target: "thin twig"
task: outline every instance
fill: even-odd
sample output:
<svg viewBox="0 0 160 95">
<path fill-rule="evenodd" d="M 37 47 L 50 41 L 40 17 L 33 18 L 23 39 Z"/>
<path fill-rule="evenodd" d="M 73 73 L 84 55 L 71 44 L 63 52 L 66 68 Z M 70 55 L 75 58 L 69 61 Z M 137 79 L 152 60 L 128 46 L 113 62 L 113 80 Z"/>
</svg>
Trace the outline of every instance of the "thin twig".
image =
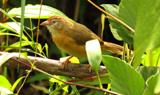
<svg viewBox="0 0 160 95">
<path fill-rule="evenodd" d="M 5 0 L 4 4 L 2 8 L 4 10 L 7 4 L 8 0 Z M 0 21 L 1 21 L 3 13 L 1 11 L 0 16 Z"/>
<path fill-rule="evenodd" d="M 74 16 L 74 21 L 77 21 L 78 17 L 79 8 L 80 2 L 80 0 L 76 0 L 76 6 Z"/>
<path fill-rule="evenodd" d="M 41 2 L 40 6 L 41 4 L 40 9 L 39 16 L 37 29 L 37 35 L 36 42 L 37 44 L 36 45 L 35 54 L 35 58 L 36 60 L 37 53 L 38 43 L 39 31 L 40 19 L 41 14 L 42 4 L 43 0 L 41 0 Z M 35 62 L 35 61 L 34 59 L 33 66 Z"/>
</svg>

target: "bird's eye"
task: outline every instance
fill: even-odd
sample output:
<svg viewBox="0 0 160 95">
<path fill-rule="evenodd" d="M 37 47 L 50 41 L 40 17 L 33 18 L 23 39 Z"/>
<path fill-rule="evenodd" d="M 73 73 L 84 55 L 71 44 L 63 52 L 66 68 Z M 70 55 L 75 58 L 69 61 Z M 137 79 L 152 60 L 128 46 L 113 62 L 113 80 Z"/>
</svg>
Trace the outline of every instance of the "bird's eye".
<svg viewBox="0 0 160 95">
<path fill-rule="evenodd" d="M 57 22 L 54 18 L 51 22 L 52 22 L 52 24 L 56 23 Z"/>
</svg>

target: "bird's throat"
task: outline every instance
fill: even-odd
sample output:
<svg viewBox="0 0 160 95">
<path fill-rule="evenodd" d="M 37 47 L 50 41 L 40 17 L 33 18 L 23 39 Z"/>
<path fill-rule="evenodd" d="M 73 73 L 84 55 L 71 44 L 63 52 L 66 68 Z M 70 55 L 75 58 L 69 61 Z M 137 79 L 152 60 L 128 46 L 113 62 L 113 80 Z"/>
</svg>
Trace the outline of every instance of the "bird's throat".
<svg viewBox="0 0 160 95">
<path fill-rule="evenodd" d="M 56 35 L 57 30 L 56 30 L 52 27 L 51 26 L 47 26 L 47 28 L 51 34 Z"/>
</svg>

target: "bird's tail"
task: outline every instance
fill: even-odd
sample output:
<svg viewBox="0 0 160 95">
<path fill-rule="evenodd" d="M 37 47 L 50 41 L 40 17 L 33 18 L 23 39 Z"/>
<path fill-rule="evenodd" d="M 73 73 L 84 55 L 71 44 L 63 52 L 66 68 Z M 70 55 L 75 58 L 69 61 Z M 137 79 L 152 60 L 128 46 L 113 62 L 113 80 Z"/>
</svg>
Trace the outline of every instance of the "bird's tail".
<svg viewBox="0 0 160 95">
<path fill-rule="evenodd" d="M 104 42 L 103 45 L 101 45 L 102 50 L 108 51 L 114 53 L 119 54 L 117 55 L 122 55 L 123 53 L 123 47 L 122 46 L 111 43 L 107 42 Z"/>
</svg>

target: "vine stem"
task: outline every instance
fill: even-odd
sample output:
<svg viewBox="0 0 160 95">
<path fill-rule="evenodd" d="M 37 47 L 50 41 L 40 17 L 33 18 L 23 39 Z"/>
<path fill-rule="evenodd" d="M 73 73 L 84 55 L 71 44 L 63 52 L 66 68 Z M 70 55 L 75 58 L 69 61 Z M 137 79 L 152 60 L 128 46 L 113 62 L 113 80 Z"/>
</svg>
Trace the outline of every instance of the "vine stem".
<svg viewBox="0 0 160 95">
<path fill-rule="evenodd" d="M 112 18 L 120 23 L 126 27 L 131 31 L 134 33 L 135 31 L 129 26 L 119 19 L 113 16 L 98 6 L 94 3 L 92 1 L 88 0 L 89 4 L 90 3 L 98 9 Z"/>
</svg>

